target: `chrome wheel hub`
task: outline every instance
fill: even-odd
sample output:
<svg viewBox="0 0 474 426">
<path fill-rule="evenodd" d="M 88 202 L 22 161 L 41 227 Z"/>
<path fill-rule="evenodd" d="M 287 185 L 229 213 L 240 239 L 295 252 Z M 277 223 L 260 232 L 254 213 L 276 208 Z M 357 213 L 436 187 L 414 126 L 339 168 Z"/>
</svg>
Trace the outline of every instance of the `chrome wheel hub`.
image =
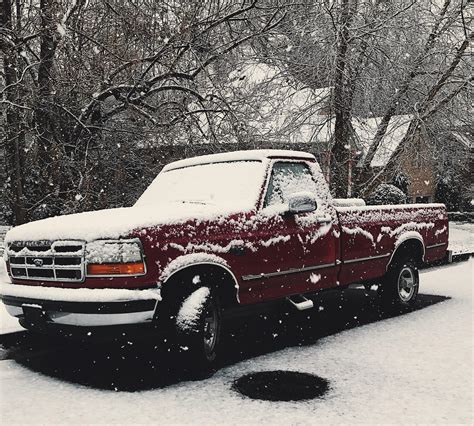
<svg viewBox="0 0 474 426">
<path fill-rule="evenodd" d="M 206 311 L 204 323 L 204 347 L 207 355 L 211 355 L 215 348 L 217 340 L 218 326 L 218 322 L 217 313 L 213 306 L 210 306 Z"/>
<path fill-rule="evenodd" d="M 415 292 L 417 284 L 415 273 L 412 268 L 408 267 L 404 267 L 400 272 L 398 279 L 398 292 L 400 299 L 404 302 L 409 302 L 412 298 Z"/>
</svg>

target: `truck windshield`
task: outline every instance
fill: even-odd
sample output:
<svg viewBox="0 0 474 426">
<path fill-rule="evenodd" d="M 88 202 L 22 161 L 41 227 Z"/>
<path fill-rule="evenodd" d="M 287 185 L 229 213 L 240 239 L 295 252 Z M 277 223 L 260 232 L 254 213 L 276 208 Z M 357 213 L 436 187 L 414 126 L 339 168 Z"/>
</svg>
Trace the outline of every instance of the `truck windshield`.
<svg viewBox="0 0 474 426">
<path fill-rule="evenodd" d="M 263 182 L 265 171 L 263 163 L 259 161 L 235 161 L 233 162 L 205 164 L 175 169 L 160 173 L 138 200 L 134 206 L 161 205 L 171 203 L 183 203 L 209 205 L 240 211 L 251 210 L 256 205 Z"/>
</svg>

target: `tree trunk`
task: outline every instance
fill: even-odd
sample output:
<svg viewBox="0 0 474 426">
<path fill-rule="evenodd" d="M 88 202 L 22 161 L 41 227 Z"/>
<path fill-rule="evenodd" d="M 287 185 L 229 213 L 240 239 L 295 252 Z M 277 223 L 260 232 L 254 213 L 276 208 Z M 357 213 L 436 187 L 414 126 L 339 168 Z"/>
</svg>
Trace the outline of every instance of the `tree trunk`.
<svg viewBox="0 0 474 426">
<path fill-rule="evenodd" d="M 331 152 L 332 159 L 331 164 L 331 174 L 330 185 L 336 197 L 347 197 L 349 192 L 349 180 L 351 144 L 350 140 L 353 132 L 351 123 L 352 113 L 352 93 L 350 81 L 348 77 L 347 55 L 349 40 L 349 27 L 357 7 L 357 1 L 345 0 L 341 0 L 341 6 L 340 21 L 337 36 L 334 87 L 334 109 L 335 119 L 334 142 Z"/>
<path fill-rule="evenodd" d="M 24 127 L 22 123 L 22 114 L 18 106 L 22 102 L 20 94 L 20 87 L 18 83 L 18 70 L 17 51 L 12 39 L 10 43 L 6 42 L 2 43 L 1 48 L 3 56 L 5 87 L 4 97 L 7 101 L 6 114 L 6 123 L 5 130 L 6 136 L 5 145 L 5 167 L 7 175 L 9 179 L 6 190 L 6 197 L 10 206 L 13 216 L 12 221 L 15 226 L 26 222 L 26 214 L 24 194 L 24 158 L 25 136 Z M 13 31 L 13 25 L 12 8 L 11 0 L 3 0 L 2 8 L 1 21 L 3 27 Z"/>
<path fill-rule="evenodd" d="M 54 132 L 52 112 L 51 111 L 54 98 L 54 74 L 54 59 L 57 42 L 55 35 L 56 29 L 54 21 L 54 13 L 57 3 L 53 0 L 41 0 L 40 4 L 41 20 L 40 63 L 38 69 L 38 96 L 35 107 L 35 118 L 38 148 L 39 171 L 40 181 L 39 188 L 43 197 L 50 193 L 52 188 L 54 189 L 57 179 L 58 154 L 54 140 Z"/>
</svg>

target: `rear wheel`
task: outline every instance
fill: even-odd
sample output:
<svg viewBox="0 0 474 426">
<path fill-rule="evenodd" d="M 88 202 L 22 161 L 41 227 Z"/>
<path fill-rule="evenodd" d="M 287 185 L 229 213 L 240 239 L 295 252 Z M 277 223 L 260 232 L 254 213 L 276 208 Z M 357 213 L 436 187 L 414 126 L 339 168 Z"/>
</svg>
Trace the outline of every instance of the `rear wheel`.
<svg viewBox="0 0 474 426">
<path fill-rule="evenodd" d="M 404 308 L 411 307 L 415 304 L 419 289 L 419 278 L 418 269 L 414 261 L 410 259 L 400 259 L 393 262 L 390 266 L 378 290 L 378 295 L 383 308 Z"/>
</svg>

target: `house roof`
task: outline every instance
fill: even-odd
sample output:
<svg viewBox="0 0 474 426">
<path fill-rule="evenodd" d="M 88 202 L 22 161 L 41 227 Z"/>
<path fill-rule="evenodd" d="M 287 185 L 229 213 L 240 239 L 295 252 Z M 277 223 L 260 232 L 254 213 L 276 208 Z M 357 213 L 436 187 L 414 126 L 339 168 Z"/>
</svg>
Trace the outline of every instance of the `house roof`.
<svg viewBox="0 0 474 426">
<path fill-rule="evenodd" d="M 391 118 L 385 134 L 371 162 L 371 167 L 382 167 L 386 165 L 400 144 L 406 134 L 412 118 L 412 115 L 398 115 Z M 380 123 L 383 117 L 364 118 L 356 117 L 351 122 L 359 140 L 362 153 L 361 161 L 364 159 L 371 145 Z"/>
<path fill-rule="evenodd" d="M 473 135 L 472 133 L 468 131 L 464 131 L 460 130 L 461 131 L 452 131 L 451 134 L 454 138 L 457 141 L 462 144 L 467 148 L 469 149 L 473 149 L 474 148 L 474 144 Z"/>
<path fill-rule="evenodd" d="M 245 92 L 252 93 L 266 93 L 259 103 L 259 118 L 255 123 L 249 122 L 264 137 L 271 135 L 278 135 L 277 139 L 303 143 L 319 143 L 326 148 L 333 143 L 335 120 L 329 113 L 328 109 L 332 95 L 333 87 L 325 87 L 317 89 L 310 88 L 290 82 L 287 77 L 280 73 L 277 67 L 260 62 L 253 62 L 231 73 L 235 86 Z M 398 147 L 406 133 L 412 117 L 408 115 L 393 116 L 390 121 L 385 135 L 371 163 L 371 167 L 381 167 L 386 165 Z M 350 142 L 355 149 L 361 151 L 361 158 L 365 158 L 382 117 L 373 117 L 369 118 L 353 117 L 352 122 L 356 137 Z"/>
<path fill-rule="evenodd" d="M 229 77 L 230 83 L 229 88 L 230 96 L 241 96 L 243 100 L 255 98 L 256 102 L 252 103 L 252 107 L 247 112 L 246 125 L 258 137 L 267 140 L 288 140 L 292 142 L 313 142 L 314 123 L 319 123 L 319 119 L 314 117 L 327 107 L 332 93 L 332 87 L 323 87 L 318 89 L 310 88 L 289 78 L 275 66 L 260 62 L 250 62 L 231 73 Z"/>
<path fill-rule="evenodd" d="M 280 143 L 313 143 L 316 150 L 323 151 L 330 149 L 334 137 L 335 119 L 330 113 L 331 100 L 334 87 L 310 88 L 289 78 L 275 66 L 261 62 L 251 61 L 230 73 L 227 95 L 231 98 L 251 99 L 255 98 L 256 102 L 248 102 L 248 109 L 243 116 L 253 139 L 267 142 L 271 144 Z M 408 128 L 412 116 L 406 115 L 392 117 L 385 135 L 371 163 L 372 168 L 386 165 L 399 145 Z M 352 123 L 355 134 L 350 143 L 355 150 L 360 152 L 362 160 L 367 153 L 382 117 L 363 118 L 354 116 Z M 202 129 L 206 131 L 208 124 L 205 113 L 198 113 L 194 116 L 199 122 Z M 238 142 L 230 135 L 221 142 L 228 143 Z"/>
</svg>

